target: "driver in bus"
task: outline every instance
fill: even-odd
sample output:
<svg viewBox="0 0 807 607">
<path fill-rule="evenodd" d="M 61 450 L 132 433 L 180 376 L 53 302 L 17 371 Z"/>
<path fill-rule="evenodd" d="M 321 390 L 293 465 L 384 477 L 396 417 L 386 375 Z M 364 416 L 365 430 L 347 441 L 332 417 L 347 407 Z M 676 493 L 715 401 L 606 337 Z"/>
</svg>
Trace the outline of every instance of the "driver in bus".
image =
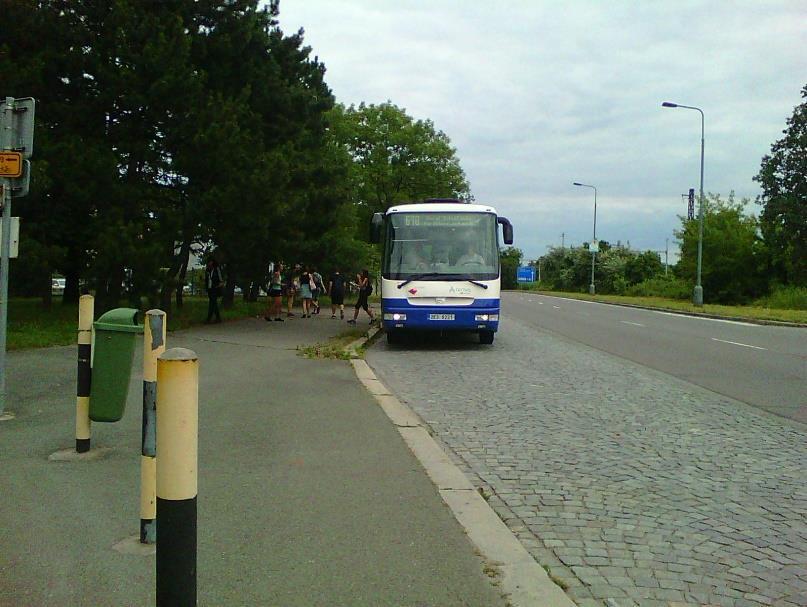
<svg viewBox="0 0 807 607">
<path fill-rule="evenodd" d="M 457 262 L 458 266 L 467 265 L 484 265 L 486 260 L 478 253 L 473 242 L 468 242 L 466 248 L 465 254 L 460 257 Z"/>
<path fill-rule="evenodd" d="M 431 265 L 425 254 L 423 242 L 417 242 L 413 248 L 410 248 L 407 257 L 407 264 L 415 271 L 421 272 L 429 269 Z"/>
</svg>

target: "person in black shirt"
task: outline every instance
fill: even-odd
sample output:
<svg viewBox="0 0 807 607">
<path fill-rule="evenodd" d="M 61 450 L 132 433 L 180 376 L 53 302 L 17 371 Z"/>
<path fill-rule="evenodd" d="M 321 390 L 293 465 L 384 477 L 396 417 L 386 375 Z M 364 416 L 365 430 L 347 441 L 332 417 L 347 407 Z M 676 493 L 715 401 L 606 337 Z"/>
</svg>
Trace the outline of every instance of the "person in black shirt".
<svg viewBox="0 0 807 607">
<path fill-rule="evenodd" d="M 372 286 L 370 282 L 369 273 L 367 269 L 363 269 L 361 273 L 356 276 L 359 289 L 359 298 L 355 305 L 354 314 L 353 319 L 347 321 L 350 324 L 356 324 L 356 320 L 360 309 L 364 309 L 369 316 L 371 325 L 374 321 L 375 317 L 369 305 L 369 297 L 372 292 Z"/>
<path fill-rule="evenodd" d="M 344 278 L 337 269 L 330 278 L 329 282 L 328 291 L 331 299 L 332 319 L 336 319 L 336 310 L 338 305 L 340 312 L 340 319 L 344 319 L 344 305 L 345 283 Z"/>
<path fill-rule="evenodd" d="M 205 272 L 205 287 L 207 291 L 209 300 L 208 313 L 206 321 L 208 323 L 212 322 L 214 315 L 217 323 L 221 323 L 221 318 L 217 300 L 221 293 L 221 289 L 223 284 L 223 280 L 221 271 L 216 260 L 212 258 L 208 260 Z"/>
</svg>

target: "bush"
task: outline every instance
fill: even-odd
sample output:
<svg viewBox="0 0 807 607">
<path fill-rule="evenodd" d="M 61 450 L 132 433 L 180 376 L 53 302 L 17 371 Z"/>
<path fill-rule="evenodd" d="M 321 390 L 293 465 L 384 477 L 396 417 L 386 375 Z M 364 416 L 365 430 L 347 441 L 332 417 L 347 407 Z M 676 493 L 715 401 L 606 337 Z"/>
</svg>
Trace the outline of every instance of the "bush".
<svg viewBox="0 0 807 607">
<path fill-rule="evenodd" d="M 633 296 L 660 297 L 685 300 L 689 299 L 692 295 L 693 285 L 679 278 L 674 277 L 671 275 L 667 277 L 662 276 L 645 280 L 627 289 L 627 294 Z"/>
<path fill-rule="evenodd" d="M 754 305 L 763 307 L 779 309 L 784 309 L 807 310 L 807 287 L 789 286 L 777 286 L 770 295 L 757 300 Z"/>
</svg>

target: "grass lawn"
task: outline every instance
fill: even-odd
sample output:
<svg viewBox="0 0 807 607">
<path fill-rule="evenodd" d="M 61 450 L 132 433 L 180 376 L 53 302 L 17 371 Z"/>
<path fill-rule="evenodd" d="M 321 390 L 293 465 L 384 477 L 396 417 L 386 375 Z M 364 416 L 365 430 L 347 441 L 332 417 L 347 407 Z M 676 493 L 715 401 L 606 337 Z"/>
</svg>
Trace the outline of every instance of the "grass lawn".
<svg viewBox="0 0 807 607">
<path fill-rule="evenodd" d="M 705 314 L 749 320 L 766 320 L 781 321 L 807 324 L 807 311 L 803 310 L 777 309 L 752 306 L 731 306 L 711 304 L 706 304 L 702 307 L 696 307 L 688 301 L 655 297 L 641 297 L 610 295 L 597 295 L 593 296 L 586 294 L 535 290 L 541 294 L 584 300 L 636 305 L 646 307 L 685 312 L 693 314 Z"/>
<path fill-rule="evenodd" d="M 33 298 L 12 298 L 9 303 L 7 345 L 8 350 L 76 344 L 77 333 L 78 305 L 63 305 L 57 298 L 49 310 L 42 307 L 41 300 Z M 194 296 L 185 296 L 183 308 L 179 310 L 175 308 L 168 312 L 168 331 L 179 330 L 204 323 L 207 313 L 208 301 L 206 297 Z M 245 302 L 237 296 L 234 306 L 220 309 L 224 321 L 263 315 L 267 305 L 265 297 L 260 298 L 258 302 Z M 321 298 L 321 305 L 329 309 L 330 301 L 326 298 Z M 139 320 L 142 324 L 142 314 Z M 96 320 L 100 314 L 96 313 Z"/>
<path fill-rule="evenodd" d="M 44 308 L 39 298 L 13 298 L 9 300 L 7 346 L 7 350 L 13 350 L 75 344 L 77 336 L 78 305 L 63 305 L 59 298 L 54 298 L 54 302 L 49 310 Z M 168 331 L 175 331 L 205 323 L 208 301 L 206 296 L 185 296 L 183 308 L 168 310 Z M 258 302 L 245 302 L 237 295 L 233 306 L 226 309 L 220 306 L 223 321 L 259 316 L 263 316 L 267 306 L 267 297 L 261 297 Z M 326 296 L 320 296 L 320 303 L 323 314 L 330 314 L 330 299 Z M 346 314 L 352 314 L 352 303 L 346 302 Z M 298 299 L 295 303 L 295 310 L 299 314 L 300 302 Z M 284 298 L 283 305 L 284 314 L 286 309 Z M 122 302 L 121 307 L 129 305 Z M 96 313 L 96 320 L 100 314 Z"/>
</svg>

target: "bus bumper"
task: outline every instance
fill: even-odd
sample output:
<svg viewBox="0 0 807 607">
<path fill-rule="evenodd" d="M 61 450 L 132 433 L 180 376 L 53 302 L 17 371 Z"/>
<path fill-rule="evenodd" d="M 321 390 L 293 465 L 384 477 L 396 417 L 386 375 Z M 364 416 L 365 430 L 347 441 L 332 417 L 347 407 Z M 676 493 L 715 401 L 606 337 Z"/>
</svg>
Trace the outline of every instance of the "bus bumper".
<svg viewBox="0 0 807 607">
<path fill-rule="evenodd" d="M 473 331 L 498 331 L 500 306 L 488 306 L 484 307 L 476 306 L 453 307 L 447 306 L 412 306 L 405 302 L 396 305 L 397 302 L 382 302 L 382 325 L 386 330 Z"/>
</svg>

